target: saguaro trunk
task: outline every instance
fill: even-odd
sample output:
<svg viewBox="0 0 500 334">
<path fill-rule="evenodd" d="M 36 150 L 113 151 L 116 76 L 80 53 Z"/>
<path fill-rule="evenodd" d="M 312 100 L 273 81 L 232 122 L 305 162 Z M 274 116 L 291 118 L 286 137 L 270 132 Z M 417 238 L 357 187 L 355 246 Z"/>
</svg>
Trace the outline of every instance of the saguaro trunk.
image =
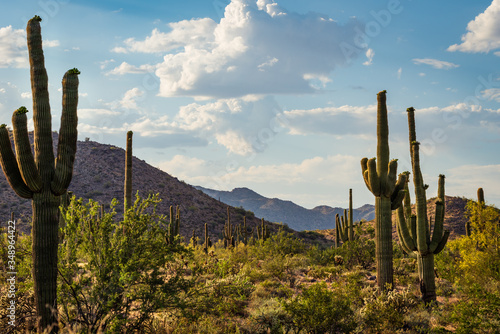
<svg viewBox="0 0 500 334">
<path fill-rule="evenodd" d="M 428 303 L 436 300 L 435 276 L 434 267 L 434 253 L 428 253 L 423 256 L 420 254 L 417 255 L 417 262 L 419 274 L 419 282 L 421 295 L 424 302 Z"/>
<path fill-rule="evenodd" d="M 376 251 L 377 281 L 380 288 L 384 289 L 387 287 L 393 288 L 393 257 L 392 234 L 392 224 L 387 223 L 392 221 L 392 217 L 391 202 L 389 198 L 381 197 L 375 197 L 376 204 L 375 207 L 375 229 Z"/>
<path fill-rule="evenodd" d="M 32 207 L 33 213 L 32 236 L 32 245 L 33 263 L 32 272 L 34 284 L 35 300 L 37 310 L 40 310 L 37 315 L 40 319 L 40 328 L 46 328 L 57 323 L 57 258 L 59 227 L 59 218 L 58 214 L 59 198 L 48 190 L 33 194 Z"/>
</svg>

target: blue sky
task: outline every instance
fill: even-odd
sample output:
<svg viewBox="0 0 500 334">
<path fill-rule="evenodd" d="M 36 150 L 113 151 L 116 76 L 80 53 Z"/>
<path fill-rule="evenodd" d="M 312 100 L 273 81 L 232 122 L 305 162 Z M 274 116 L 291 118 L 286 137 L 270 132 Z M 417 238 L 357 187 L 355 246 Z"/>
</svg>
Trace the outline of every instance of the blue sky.
<svg viewBox="0 0 500 334">
<path fill-rule="evenodd" d="M 376 155 L 376 93 L 385 89 L 388 97 L 391 157 L 399 159 L 399 172 L 410 169 L 406 107 L 416 108 L 417 138 L 422 144 L 422 168 L 429 198 L 435 196 L 438 174 L 446 174 L 446 194 L 474 198 L 478 187 L 483 187 L 487 201 L 498 206 L 500 202 L 500 0 L 468 1 L 355 0 L 351 1 L 248 0 L 182 1 L 119 1 L 21 0 L 3 5 L 0 14 L 0 118 L 9 125 L 12 111 L 23 105 L 32 108 L 25 36 L 26 21 L 35 14 L 40 15 L 53 116 L 53 129 L 58 129 L 60 114 L 60 80 L 67 69 L 77 67 L 80 71 L 79 137 L 124 147 L 126 131 L 134 130 L 134 155 L 190 184 L 223 190 L 246 186 L 266 196 L 291 200 L 308 208 L 318 205 L 346 206 L 349 188 L 353 188 L 355 207 L 374 202 L 361 177 L 360 159 Z"/>
</svg>

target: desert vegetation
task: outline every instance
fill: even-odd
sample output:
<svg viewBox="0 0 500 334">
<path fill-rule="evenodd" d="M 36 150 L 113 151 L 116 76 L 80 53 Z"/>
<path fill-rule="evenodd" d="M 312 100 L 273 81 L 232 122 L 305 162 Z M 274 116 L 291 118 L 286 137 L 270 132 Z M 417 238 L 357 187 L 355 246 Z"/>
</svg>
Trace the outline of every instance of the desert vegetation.
<svg viewBox="0 0 500 334">
<path fill-rule="evenodd" d="M 28 37 L 34 102 L 34 155 L 29 141 L 25 108 L 16 109 L 13 118 L 13 132 L 16 154 L 12 151 L 9 131 L 5 125 L 0 126 L 0 161 L 9 183 L 19 196 L 34 201 L 30 234 L 3 232 L 0 239 L 1 280 L 0 329 L 2 333 L 26 332 L 97 333 L 475 333 L 498 333 L 500 326 L 500 211 L 486 202 L 483 190 L 478 190 L 478 200 L 469 200 L 466 209 L 466 235 L 448 241 L 449 233 L 444 227 L 445 199 L 445 177 L 440 174 L 434 217 L 430 219 L 427 210 L 428 202 L 419 162 L 419 147 L 416 138 L 414 108 L 408 108 L 408 117 L 412 171 L 397 174 L 397 159 L 389 160 L 388 122 L 385 91 L 378 93 L 377 134 L 377 157 L 361 159 L 361 177 L 375 197 L 376 217 L 373 224 L 353 221 L 351 191 L 349 210 L 332 222 L 331 245 L 315 242 L 322 234 L 310 231 L 307 241 L 284 227 L 271 226 L 262 219 L 259 224 L 247 224 L 246 217 L 235 223 L 229 208 L 221 229 L 210 234 L 206 220 L 197 222 L 205 230 L 202 238 L 194 232 L 189 240 L 181 235 L 182 209 L 171 205 L 168 214 L 157 210 L 162 199 L 154 194 L 133 200 L 132 131 L 127 133 L 124 193 L 123 202 L 100 203 L 67 194 L 72 175 L 76 142 L 78 69 L 68 71 L 63 80 L 63 108 L 57 158 L 53 157 L 50 112 L 38 16 L 28 22 Z M 416 203 L 412 208 L 408 185 L 412 174 Z M 16 271 L 15 291 L 9 280 L 12 262 Z M 11 319 L 12 292 L 15 296 L 15 327 Z M 392 238 L 396 228 L 398 239 Z"/>
<path fill-rule="evenodd" d="M 473 233 L 448 242 L 441 252 L 435 255 L 435 301 L 426 303 L 421 295 L 418 259 L 407 256 L 398 242 L 393 244 L 394 287 L 382 290 L 376 285 L 376 251 L 373 226 L 367 223 L 356 227 L 359 237 L 338 247 L 321 248 L 284 231 L 271 234 L 267 239 L 259 241 L 255 233 L 244 244 L 242 240 L 234 246 L 224 244 L 224 238 L 210 246 L 198 238 L 187 241 L 177 236 L 169 243 L 170 217 L 159 214 L 154 208 L 160 199 L 154 196 L 145 199 L 137 198 L 122 220 L 115 219 L 118 202 L 114 202 L 102 212 L 100 203 L 73 198 L 64 211 L 65 224 L 60 231 L 58 274 L 58 304 L 60 332 L 75 333 L 392 333 L 496 333 L 500 322 L 500 261 L 498 209 L 470 200 L 467 212 Z M 17 332 L 30 332 L 35 328 L 36 322 L 32 274 L 31 235 L 23 234 L 17 238 L 18 283 L 17 302 Z M 5 276 L 2 279 L 2 333 L 14 332 L 8 324 Z M 4 265 L 8 259 L 8 237 L 3 233 L 1 258 Z"/>
</svg>

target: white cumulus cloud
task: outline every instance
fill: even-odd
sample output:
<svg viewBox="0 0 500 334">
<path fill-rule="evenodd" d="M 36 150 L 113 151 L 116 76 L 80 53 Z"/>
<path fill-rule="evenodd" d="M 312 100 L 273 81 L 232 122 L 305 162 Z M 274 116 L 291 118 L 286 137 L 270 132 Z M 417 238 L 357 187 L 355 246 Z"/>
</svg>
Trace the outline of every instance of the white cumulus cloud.
<svg viewBox="0 0 500 334">
<path fill-rule="evenodd" d="M 484 12 L 480 14 L 473 20 L 468 23 L 467 28 L 467 33 L 461 36 L 462 44 L 454 44 L 448 47 L 448 51 L 452 51 L 471 52 L 475 53 L 480 52 L 488 52 L 500 48 L 500 22 L 499 18 L 500 14 L 500 0 L 493 0 L 491 4 Z M 495 55 L 500 55 L 497 51 Z"/>
<path fill-rule="evenodd" d="M 366 130 L 371 128 L 373 123 L 376 119 L 376 105 L 362 106 L 356 106 L 345 105 L 337 107 L 332 107 L 318 108 L 306 110 L 295 110 L 285 111 L 284 115 L 290 134 L 296 135 L 315 134 L 328 134 L 337 136 L 348 134 L 362 136 L 366 135 Z M 346 128 L 345 124 L 351 124 Z"/>
<path fill-rule="evenodd" d="M 160 96 L 182 96 L 228 98 L 245 96 L 251 94 L 308 93 L 316 90 L 310 81 L 310 77 L 328 83 L 328 76 L 337 66 L 347 64 L 353 54 L 345 55 L 342 44 L 354 45 L 355 27 L 359 23 L 354 19 L 342 27 L 335 21 L 315 13 L 301 14 L 286 11 L 273 1 L 267 0 L 232 0 L 225 9 L 224 16 L 218 23 L 208 18 L 186 20 L 169 24 L 170 31 L 165 33 L 156 29 L 145 39 L 141 41 L 131 38 L 124 41 L 124 45 L 117 47 L 116 52 L 164 52 L 163 62 L 157 65 L 156 74 L 160 79 Z M 365 51 L 358 48 L 360 53 Z"/>
<path fill-rule="evenodd" d="M 28 67 L 28 56 L 26 42 L 26 34 L 24 30 L 20 29 L 14 29 L 10 26 L 0 28 L 0 68 L 10 67 L 23 68 Z"/>
<path fill-rule="evenodd" d="M 154 72 L 155 67 L 154 65 L 144 64 L 139 66 L 135 66 L 127 63 L 128 62 L 122 62 L 121 64 L 105 74 L 108 75 L 116 75 L 133 74 L 150 73 Z M 107 66 L 107 63 L 100 66 L 102 67 L 100 68 L 105 68 L 103 67 L 102 66 Z"/>
<path fill-rule="evenodd" d="M 366 51 L 365 55 L 367 58 L 367 60 L 362 65 L 369 66 L 373 64 L 373 58 L 375 54 L 374 50 L 370 48 Z"/>
</svg>

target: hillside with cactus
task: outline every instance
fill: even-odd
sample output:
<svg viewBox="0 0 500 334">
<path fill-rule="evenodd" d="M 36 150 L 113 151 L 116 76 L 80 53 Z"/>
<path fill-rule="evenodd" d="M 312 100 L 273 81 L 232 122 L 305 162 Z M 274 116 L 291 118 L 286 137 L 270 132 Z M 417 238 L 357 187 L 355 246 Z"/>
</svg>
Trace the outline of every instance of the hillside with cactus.
<svg viewBox="0 0 500 334">
<path fill-rule="evenodd" d="M 143 198 L 156 193 L 162 201 L 158 205 L 158 212 L 168 216 L 170 206 L 179 206 L 181 214 L 180 234 L 185 236 L 188 241 L 194 230 L 196 235 L 201 238 L 204 232 L 204 224 L 207 223 L 209 232 L 215 241 L 222 237 L 222 231 L 227 218 L 227 205 L 218 201 L 180 180 L 150 165 L 137 157 L 133 157 L 133 164 L 132 201 L 135 201 L 136 193 Z M 121 203 L 116 210 L 121 217 L 123 210 L 124 187 L 125 171 L 125 150 L 112 145 L 102 144 L 92 141 L 78 141 L 72 182 L 68 190 L 72 192 L 77 198 L 82 198 L 86 201 L 91 199 L 105 205 L 105 210 L 109 210 L 109 205 L 114 197 Z M 14 211 L 15 217 L 21 219 L 20 230 L 26 232 L 31 230 L 27 223 L 31 217 L 31 202 L 18 197 L 8 185 L 4 175 L 0 172 L 0 214 L 4 223 Z M 249 226 L 253 227 L 261 223 L 261 218 L 240 208 L 231 207 L 230 211 L 232 223 L 236 225 L 242 223 L 245 215 Z M 52 133 L 55 148 L 58 141 L 57 132 Z M 271 230 L 277 230 L 278 226 L 274 226 Z"/>
<path fill-rule="evenodd" d="M 162 201 L 159 205 L 161 213 L 168 215 L 170 205 L 180 205 L 182 219 L 181 234 L 190 238 L 194 229 L 197 236 L 202 237 L 204 230 L 204 224 L 208 223 L 210 233 L 222 235 L 222 230 L 227 218 L 226 210 L 229 204 L 234 221 L 238 224 L 243 222 L 243 215 L 247 216 L 249 226 L 256 226 L 262 217 L 267 221 L 284 223 L 296 231 L 307 230 L 329 230 L 335 227 L 335 214 L 342 214 L 344 209 L 320 206 L 310 210 L 299 206 L 293 202 L 267 198 L 245 188 L 238 188 L 230 192 L 216 191 L 200 187 L 194 187 L 152 166 L 140 159 L 133 157 L 133 195 L 138 191 L 141 197 L 158 193 Z M 75 196 L 94 200 L 108 205 L 114 197 L 123 203 L 125 169 L 125 150 L 119 147 L 91 141 L 78 141 L 73 178 L 69 189 Z M 29 220 L 31 216 L 31 205 L 30 201 L 19 198 L 8 185 L 4 175 L 0 172 L 0 215 L 5 220 L 13 211 L 20 220 Z M 465 218 L 463 214 L 467 200 L 463 198 L 446 196 L 445 227 L 451 230 L 451 240 L 465 233 Z M 366 204 L 361 207 L 353 210 L 354 222 L 363 219 L 369 221 L 374 219 L 373 205 Z M 429 199 L 430 213 L 433 212 L 434 199 Z M 28 231 L 30 227 L 23 223 L 19 228 L 23 231 Z M 57 133 L 53 131 L 53 141 L 57 143 Z M 116 211 L 123 211 L 121 205 Z M 397 233 L 394 228 L 394 239 Z"/>
</svg>

